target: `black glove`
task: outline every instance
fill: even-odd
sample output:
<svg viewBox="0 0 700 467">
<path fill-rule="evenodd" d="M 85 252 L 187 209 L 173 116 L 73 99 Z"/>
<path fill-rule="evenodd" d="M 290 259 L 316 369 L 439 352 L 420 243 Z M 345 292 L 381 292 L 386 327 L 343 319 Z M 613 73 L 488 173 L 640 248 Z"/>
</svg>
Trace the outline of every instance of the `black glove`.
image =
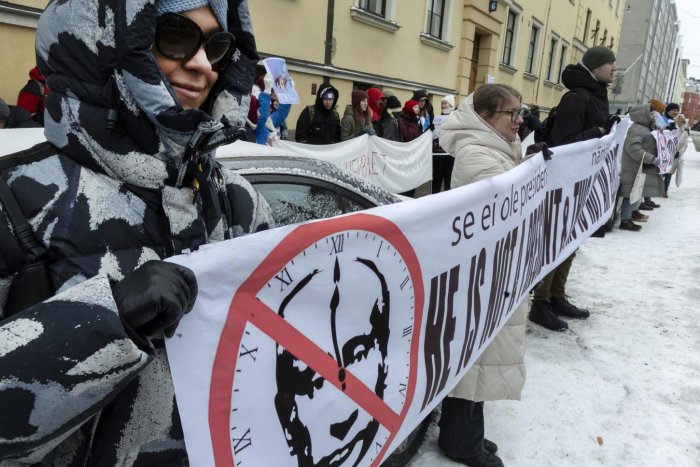
<svg viewBox="0 0 700 467">
<path fill-rule="evenodd" d="M 112 291 L 121 319 L 128 334 L 140 348 L 152 348 L 151 337 L 157 337 L 162 330 L 167 337 L 172 337 L 181 317 L 192 309 L 198 290 L 197 283 L 194 273 L 186 267 L 172 263 L 152 260 L 147 262 L 113 286 Z"/>
<path fill-rule="evenodd" d="M 602 127 L 604 130 L 604 134 L 606 135 L 610 133 L 611 129 L 615 123 L 619 123 L 621 120 L 619 116 L 615 115 L 611 115 L 608 119 L 603 125 Z"/>
<path fill-rule="evenodd" d="M 545 161 L 550 160 L 553 153 L 548 149 L 548 145 L 544 142 L 535 143 L 530 145 L 526 148 L 526 156 L 530 156 L 530 155 L 538 153 L 541 151 L 543 155 Z"/>
</svg>

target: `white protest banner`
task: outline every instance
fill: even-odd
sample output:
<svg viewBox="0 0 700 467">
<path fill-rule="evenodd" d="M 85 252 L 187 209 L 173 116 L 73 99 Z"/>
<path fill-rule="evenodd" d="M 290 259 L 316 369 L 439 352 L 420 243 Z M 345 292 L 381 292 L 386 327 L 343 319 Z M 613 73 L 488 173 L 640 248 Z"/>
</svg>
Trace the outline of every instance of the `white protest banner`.
<svg viewBox="0 0 700 467">
<path fill-rule="evenodd" d="M 0 156 L 15 153 L 30 148 L 35 145 L 46 141 L 44 134 L 44 128 L 28 128 L 20 129 L 15 128 L 11 129 L 2 129 L 0 132 Z"/>
<path fill-rule="evenodd" d="M 191 254 L 170 259 L 190 267 L 198 277 L 199 293 L 194 309 L 182 319 L 175 336 L 166 342 L 190 463 L 199 466 L 234 466 L 379 465 L 460 380 L 539 279 L 570 254 L 611 215 L 616 195 L 623 133 L 599 139 L 556 148 L 550 162 L 536 156 L 505 174 L 443 193 L 334 218 L 285 227 L 206 246 Z"/>
<path fill-rule="evenodd" d="M 299 154 L 333 163 L 351 173 L 368 180 L 393 193 L 400 193 L 413 189 L 432 179 L 432 132 L 427 132 L 411 142 L 401 143 L 374 136 L 362 135 L 347 141 L 330 145 L 311 145 L 275 139 L 274 147 L 287 150 L 293 154 Z"/>
<path fill-rule="evenodd" d="M 216 157 L 256 155 L 274 155 L 310 157 L 334 163 L 347 171 L 370 181 L 393 193 L 401 193 L 419 186 L 432 178 L 432 136 L 430 131 L 415 140 L 407 143 L 398 143 L 374 136 L 363 135 L 344 142 L 328 145 L 310 145 L 280 140 L 276 140 L 273 147 L 240 141 L 218 148 Z M 28 148 L 45 140 L 42 127 L 33 129 L 12 129 L 2 130 L 0 141 L 0 155 L 8 154 Z"/>
<path fill-rule="evenodd" d="M 671 131 L 667 130 L 656 130 L 651 132 L 657 144 L 657 154 L 658 158 L 657 165 L 661 174 L 666 174 L 670 172 L 672 167 L 674 158 L 679 144 L 679 131 L 676 129 Z"/>
</svg>

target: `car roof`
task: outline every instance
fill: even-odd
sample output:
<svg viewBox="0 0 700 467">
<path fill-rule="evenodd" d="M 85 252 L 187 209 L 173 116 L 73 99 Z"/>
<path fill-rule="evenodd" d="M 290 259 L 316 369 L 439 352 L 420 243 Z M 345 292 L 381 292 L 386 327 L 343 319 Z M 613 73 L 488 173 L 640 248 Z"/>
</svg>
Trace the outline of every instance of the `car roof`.
<svg viewBox="0 0 700 467">
<path fill-rule="evenodd" d="M 245 177 L 250 176 L 263 176 L 267 174 L 287 175 L 305 177 L 320 180 L 338 185 L 355 193 L 370 201 L 375 205 L 389 204 L 401 201 L 400 197 L 387 191 L 375 184 L 346 171 L 332 163 L 311 158 L 296 156 L 251 155 L 253 156 L 223 156 L 217 157 L 217 161 L 227 167 L 235 170 Z"/>
</svg>

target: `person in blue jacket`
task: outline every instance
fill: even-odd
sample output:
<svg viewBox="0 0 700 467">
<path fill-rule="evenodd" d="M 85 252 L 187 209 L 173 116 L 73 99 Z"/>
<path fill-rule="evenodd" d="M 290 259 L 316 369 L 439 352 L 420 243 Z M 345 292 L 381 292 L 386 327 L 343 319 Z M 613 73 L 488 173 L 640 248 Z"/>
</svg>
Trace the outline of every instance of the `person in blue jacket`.
<svg viewBox="0 0 700 467">
<path fill-rule="evenodd" d="M 268 72 L 263 79 L 264 87 L 258 96 L 258 123 L 255 132 L 256 144 L 270 144 L 275 139 L 276 135 L 275 128 L 280 126 L 286 120 L 291 108 L 291 104 L 280 104 L 276 112 L 270 112 L 273 89 L 273 76 Z"/>
</svg>

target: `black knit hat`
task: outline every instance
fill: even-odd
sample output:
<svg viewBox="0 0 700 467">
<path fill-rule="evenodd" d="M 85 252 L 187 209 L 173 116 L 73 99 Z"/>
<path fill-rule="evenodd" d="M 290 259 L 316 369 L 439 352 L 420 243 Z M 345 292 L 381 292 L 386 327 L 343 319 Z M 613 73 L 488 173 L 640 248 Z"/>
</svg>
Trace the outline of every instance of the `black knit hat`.
<svg viewBox="0 0 700 467">
<path fill-rule="evenodd" d="M 602 46 L 595 46 L 588 49 L 583 56 L 581 61 L 585 67 L 592 71 L 602 65 L 616 61 L 615 55 L 610 48 Z"/>
<path fill-rule="evenodd" d="M 388 97 L 387 104 L 387 109 L 391 109 L 400 108 L 403 106 L 399 100 L 395 95 L 392 95 Z"/>
<path fill-rule="evenodd" d="M 670 103 L 666 105 L 664 113 L 668 113 L 669 111 L 676 110 L 680 111 L 680 108 L 678 104 L 674 103 Z"/>
</svg>

